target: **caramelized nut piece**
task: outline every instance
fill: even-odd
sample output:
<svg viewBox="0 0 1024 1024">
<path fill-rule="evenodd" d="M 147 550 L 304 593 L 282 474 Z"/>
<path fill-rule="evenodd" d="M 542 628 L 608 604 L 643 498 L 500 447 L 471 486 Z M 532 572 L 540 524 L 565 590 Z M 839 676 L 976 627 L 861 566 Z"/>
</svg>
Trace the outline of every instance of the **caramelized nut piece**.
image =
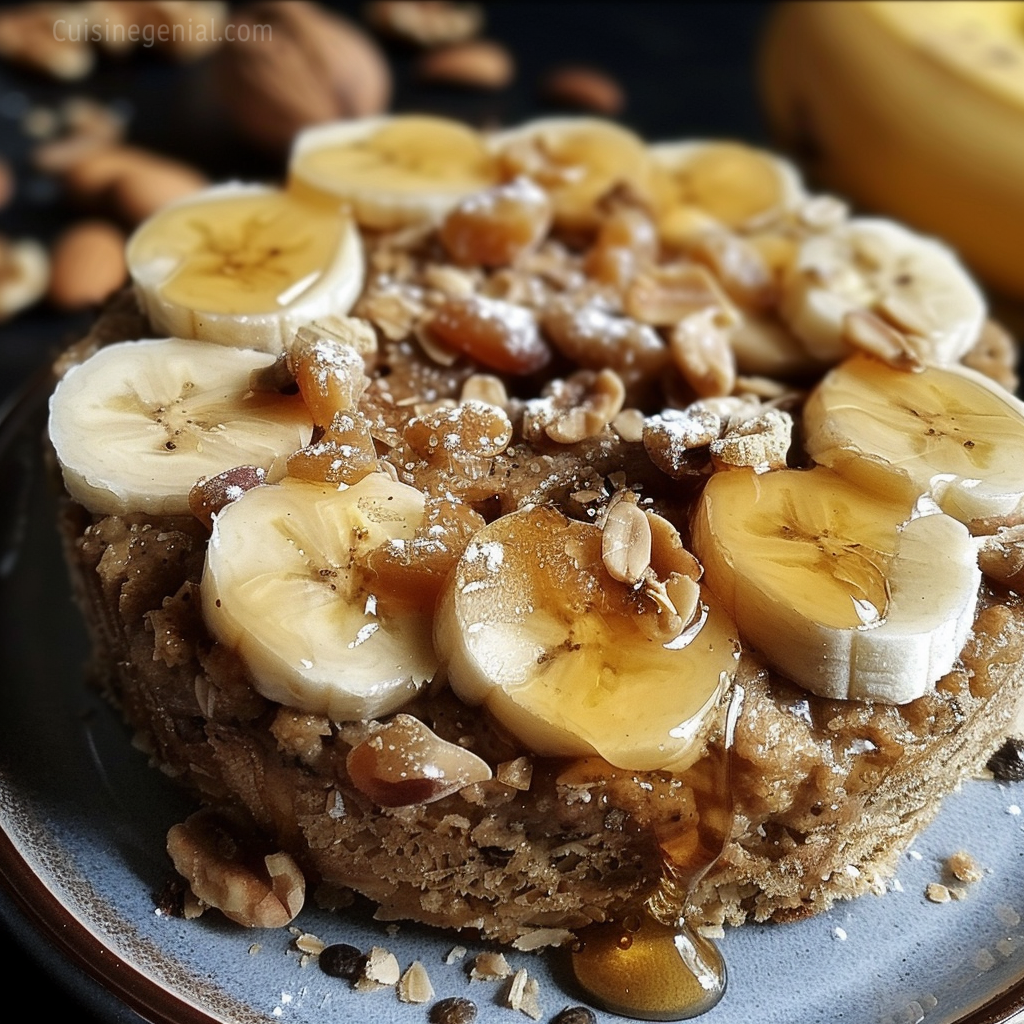
<svg viewBox="0 0 1024 1024">
<path fill-rule="evenodd" d="M 652 541 L 651 527 L 647 515 L 638 507 L 636 494 L 627 491 L 616 493 L 609 505 L 603 525 L 601 551 L 603 563 L 610 576 L 614 579 L 632 586 L 640 581 L 650 566 Z"/>
<path fill-rule="evenodd" d="M 1024 525 L 1015 525 L 1008 527 L 1001 527 L 992 535 L 979 538 L 979 564 L 982 571 L 986 576 L 1007 586 L 1016 588 L 1024 584 Z"/>
<path fill-rule="evenodd" d="M 184 823 L 173 826 L 167 835 L 167 849 L 177 871 L 188 881 L 193 893 L 202 903 L 216 908 L 231 920 L 246 927 L 284 927 L 300 912 L 304 901 L 305 883 L 302 873 L 288 853 L 273 853 L 262 856 L 257 852 L 261 844 L 254 830 L 242 816 L 234 811 L 206 808 L 191 815 Z"/>
<path fill-rule="evenodd" d="M 321 330 L 312 326 L 298 331 L 289 355 L 290 366 L 307 407 L 318 426 L 327 427 L 337 414 L 354 410 L 369 383 L 362 354 L 367 343 L 365 333 L 373 333 L 370 326 L 359 320 L 341 321 L 339 317 L 336 322 L 340 332 Z"/>
<path fill-rule="evenodd" d="M 533 373 L 550 360 L 550 350 L 540 335 L 533 312 L 525 307 L 502 301 L 477 296 L 473 298 L 451 298 L 443 303 L 429 322 L 429 328 L 439 340 L 494 370 L 519 375 Z"/>
<path fill-rule="evenodd" d="M 409 421 L 404 433 L 405 439 L 411 448 L 423 458 L 458 463 L 461 455 L 492 457 L 505 450 L 512 438 L 512 426 L 504 410 L 495 405 L 470 399 L 455 407 L 444 406 Z"/>
<path fill-rule="evenodd" d="M 446 576 L 458 560 L 473 534 L 485 525 L 483 517 L 467 504 L 449 498 L 428 498 L 425 509 L 424 522 L 410 541 L 389 543 L 376 548 L 367 556 L 365 567 L 372 579 L 372 590 L 376 597 L 379 611 L 386 614 L 391 607 L 405 609 L 414 604 L 431 612 Z"/>
<path fill-rule="evenodd" d="M 442 799 L 469 785 L 489 780 L 492 776 L 489 766 L 478 756 L 463 748 L 442 739 L 418 719 L 406 714 L 399 714 L 386 725 L 351 750 L 347 758 L 347 769 L 356 788 L 380 806 L 397 807 L 428 803 Z"/>
<path fill-rule="evenodd" d="M 527 178 L 518 178 L 513 181 L 471 196 L 461 202 L 446 217 L 439 230 L 441 240 L 450 256 L 458 263 L 469 266 L 501 267 L 511 264 L 523 253 L 536 247 L 549 231 L 552 217 L 551 203 L 546 193 Z"/>
<path fill-rule="evenodd" d="M 287 474 L 300 479 L 318 482 L 353 485 L 378 468 L 377 453 L 367 418 L 359 411 L 352 413 L 338 413 L 320 438 L 295 452 L 287 459 Z"/>
<path fill-rule="evenodd" d="M 213 516 L 248 490 L 265 483 L 266 471 L 260 467 L 246 465 L 232 468 L 209 478 L 202 479 L 191 488 L 188 497 L 189 508 L 193 515 L 209 528 L 212 528 Z"/>
<path fill-rule="evenodd" d="M 651 327 L 629 318 L 616 316 L 595 303 L 577 306 L 569 299 L 556 299 L 551 302 L 543 314 L 542 323 L 545 332 L 564 355 L 582 367 L 599 370 L 607 367 L 616 371 L 627 387 L 652 378 L 664 369 L 669 357 L 667 346 Z"/>
</svg>

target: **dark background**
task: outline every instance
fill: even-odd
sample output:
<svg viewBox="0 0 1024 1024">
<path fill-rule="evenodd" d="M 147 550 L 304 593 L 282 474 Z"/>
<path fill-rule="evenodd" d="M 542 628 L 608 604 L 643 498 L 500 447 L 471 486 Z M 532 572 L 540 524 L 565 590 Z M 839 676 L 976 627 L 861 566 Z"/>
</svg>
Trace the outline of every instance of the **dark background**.
<svg viewBox="0 0 1024 1024">
<path fill-rule="evenodd" d="M 412 72 L 414 53 L 399 46 L 386 46 L 396 78 L 393 110 L 438 112 L 460 117 L 480 126 L 512 125 L 531 117 L 559 113 L 539 95 L 538 83 L 546 71 L 569 62 L 591 65 L 612 75 L 626 91 L 627 106 L 619 119 L 653 142 L 675 138 L 734 137 L 761 144 L 770 141 L 758 102 L 756 52 L 771 3 L 494 3 L 486 5 L 485 36 L 503 43 L 514 55 L 519 69 L 512 85 L 497 93 L 421 85 Z M 34 237 L 48 243 L 60 229 L 83 215 L 62 197 L 57 182 L 33 170 L 29 157 L 34 141 L 23 132 L 24 114 L 36 107 L 56 107 L 70 95 L 87 96 L 114 105 L 129 117 L 127 141 L 192 162 L 212 178 L 275 181 L 283 176 L 283 160 L 262 154 L 236 135 L 215 95 L 208 63 L 177 65 L 153 50 L 141 48 L 125 59 L 102 58 L 92 76 L 69 85 L 0 62 L 0 152 L 16 171 L 16 196 L 0 213 L 0 237 Z M 104 992 L 45 943 L 0 890 L 0 962 L 13 982 L 8 993 L 25 992 L 34 1012 L 75 1015 L 76 1020 L 138 1021 L 139 1017 Z M 54 354 L 86 328 L 94 313 L 60 314 L 43 303 L 0 325 L 0 407 L 46 367 Z M 361 4 L 337 3 L 328 5 L 359 19 Z"/>
</svg>

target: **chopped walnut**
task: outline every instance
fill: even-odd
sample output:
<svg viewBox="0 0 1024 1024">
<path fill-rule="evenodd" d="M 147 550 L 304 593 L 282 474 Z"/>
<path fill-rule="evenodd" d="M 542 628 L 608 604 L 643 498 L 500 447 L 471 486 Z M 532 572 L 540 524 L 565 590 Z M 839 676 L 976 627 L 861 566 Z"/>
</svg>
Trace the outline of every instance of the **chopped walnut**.
<svg viewBox="0 0 1024 1024">
<path fill-rule="evenodd" d="M 304 901 L 305 883 L 303 875 L 289 854 L 280 852 L 260 856 L 258 852 L 263 845 L 248 822 L 237 811 L 206 809 L 193 813 L 184 823 L 171 827 L 167 837 L 167 849 L 176 869 L 188 882 L 192 892 L 202 903 L 216 908 L 231 920 L 246 927 L 284 927 L 300 912 Z"/>
<path fill-rule="evenodd" d="M 785 468 L 792 437 L 793 421 L 791 415 L 783 411 L 769 408 L 760 416 L 729 428 L 722 438 L 711 442 L 710 449 L 714 461 L 722 466 L 749 467 L 760 473 L 775 469 Z"/>
<path fill-rule="evenodd" d="M 524 406 L 522 428 L 524 437 L 535 442 L 545 437 L 563 444 L 572 444 L 600 434 L 622 409 L 625 396 L 625 388 L 619 376 L 612 370 L 606 369 L 599 372 L 581 370 L 564 381 L 556 379 L 545 386 L 543 397 L 530 400 Z"/>
</svg>

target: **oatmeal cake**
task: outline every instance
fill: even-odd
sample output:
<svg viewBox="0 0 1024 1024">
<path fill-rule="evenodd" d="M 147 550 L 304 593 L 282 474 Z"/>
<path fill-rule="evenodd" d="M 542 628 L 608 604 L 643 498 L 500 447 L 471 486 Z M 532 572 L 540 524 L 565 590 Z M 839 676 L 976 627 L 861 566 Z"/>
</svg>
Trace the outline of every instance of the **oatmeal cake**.
<svg viewBox="0 0 1024 1024">
<path fill-rule="evenodd" d="M 380 920 L 416 920 L 535 948 L 651 907 L 701 925 L 801 918 L 868 891 L 881 892 L 900 852 L 1011 730 L 1022 697 L 1021 474 L 1008 452 L 1024 438 L 1024 407 L 1013 396 L 1014 344 L 987 317 L 983 296 L 946 248 L 888 222 L 854 218 L 836 198 L 808 194 L 794 169 L 774 155 L 729 142 L 647 145 L 620 127 L 592 120 L 540 122 L 490 138 L 434 118 L 393 118 L 316 128 L 298 139 L 285 189 L 222 188 L 152 217 L 128 244 L 134 284 L 63 361 L 49 428 L 68 491 L 60 519 L 73 581 L 94 641 L 93 672 L 157 767 L 191 787 L 209 808 L 171 832 L 169 851 L 200 906 L 213 904 L 244 925 L 286 923 L 309 894 L 335 902 L 352 890 L 374 901 Z M 243 831 L 261 856 L 225 857 L 221 839 Z"/>
</svg>

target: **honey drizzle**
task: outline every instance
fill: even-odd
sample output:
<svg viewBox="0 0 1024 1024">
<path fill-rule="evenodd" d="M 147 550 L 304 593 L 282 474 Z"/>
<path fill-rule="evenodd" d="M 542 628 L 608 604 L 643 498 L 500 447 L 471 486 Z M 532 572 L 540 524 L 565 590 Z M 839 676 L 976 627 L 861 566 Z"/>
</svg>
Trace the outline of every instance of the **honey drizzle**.
<svg viewBox="0 0 1024 1024">
<path fill-rule="evenodd" d="M 725 994 L 727 979 L 726 965 L 715 943 L 692 930 L 684 917 L 688 894 L 721 854 L 731 835 L 733 816 L 731 769 L 735 723 L 743 705 L 744 689 L 736 683 L 729 701 L 718 710 L 725 717 L 720 740 L 710 744 L 706 755 L 677 777 L 693 790 L 699 817 L 696 826 L 673 830 L 670 823 L 654 823 L 663 860 L 662 874 L 657 889 L 638 911 L 619 920 L 586 927 L 569 955 L 576 980 L 595 1004 L 610 1012 L 643 1020 L 666 1021 L 690 1019 L 711 1010 Z"/>
</svg>

